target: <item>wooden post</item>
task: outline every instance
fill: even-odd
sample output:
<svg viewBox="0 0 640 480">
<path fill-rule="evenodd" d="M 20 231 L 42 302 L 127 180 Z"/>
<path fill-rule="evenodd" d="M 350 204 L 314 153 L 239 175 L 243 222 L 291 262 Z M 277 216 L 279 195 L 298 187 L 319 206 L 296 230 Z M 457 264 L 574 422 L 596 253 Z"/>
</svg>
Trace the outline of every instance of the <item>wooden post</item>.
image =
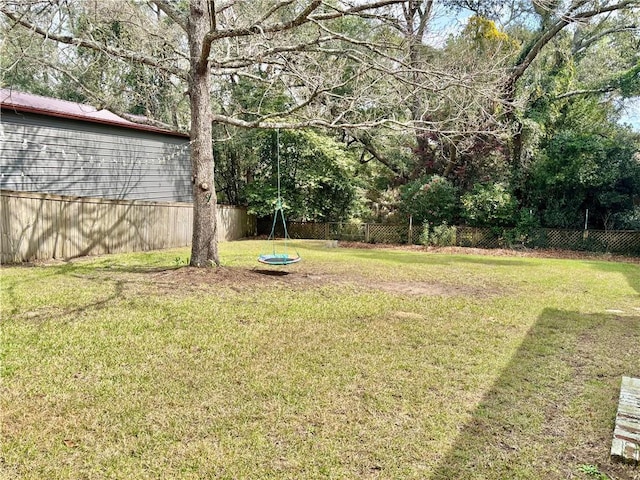
<svg viewBox="0 0 640 480">
<path fill-rule="evenodd" d="M 413 237 L 412 219 L 412 215 L 410 215 L 409 222 L 408 242 L 409 245 L 412 245 Z"/>
<path fill-rule="evenodd" d="M 623 377 L 620 392 L 618 408 L 611 450 L 611 455 L 612 459 L 634 465 L 640 464 L 640 428 L 637 427 L 640 425 L 640 378 Z"/>
<path fill-rule="evenodd" d="M 587 239 L 589 235 L 588 230 L 588 223 L 589 211 L 590 210 L 586 209 L 585 218 L 585 223 L 583 235 L 583 240 L 585 240 Z"/>
</svg>

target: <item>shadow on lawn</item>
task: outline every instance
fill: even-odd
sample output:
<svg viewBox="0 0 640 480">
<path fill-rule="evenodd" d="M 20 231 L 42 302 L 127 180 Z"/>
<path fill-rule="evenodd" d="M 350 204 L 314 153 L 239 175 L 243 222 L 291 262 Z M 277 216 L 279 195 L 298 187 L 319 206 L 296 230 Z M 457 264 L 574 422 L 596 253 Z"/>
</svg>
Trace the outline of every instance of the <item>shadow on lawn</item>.
<svg viewBox="0 0 640 480">
<path fill-rule="evenodd" d="M 369 249 L 349 248 L 348 254 L 354 257 L 403 264 L 415 264 L 448 265 L 459 263 L 477 264 L 491 266 L 534 266 L 531 261 L 523 260 L 517 257 L 507 257 L 481 256 L 434 253 L 423 251 L 413 251 L 405 252 L 382 248 L 381 250 Z M 345 250 L 329 248 L 321 244 L 314 244 L 307 243 L 299 246 L 305 249 L 324 252 L 329 255 L 333 252 L 339 251 L 345 252 Z M 422 255 L 417 255 L 417 253 L 422 253 Z"/>
<path fill-rule="evenodd" d="M 109 283 L 112 285 L 113 293 L 105 297 L 75 307 L 62 309 L 58 308 L 45 307 L 31 311 L 22 314 L 18 314 L 18 308 L 14 300 L 15 297 L 11 291 L 9 292 L 10 304 L 14 306 L 8 314 L 15 315 L 19 318 L 27 319 L 31 322 L 50 321 L 58 321 L 64 318 L 75 319 L 75 316 L 91 311 L 97 311 L 109 307 L 115 301 L 123 298 L 129 282 L 117 280 Z"/>
<path fill-rule="evenodd" d="M 615 272 L 620 273 L 625 276 L 630 287 L 633 288 L 640 296 L 640 265 L 631 263 L 610 262 L 610 263 L 603 262 L 593 263 L 594 268 L 601 271 L 608 272 L 606 273 Z"/>
<path fill-rule="evenodd" d="M 435 480 L 471 478 L 509 479 L 514 478 L 548 479 L 585 478 L 578 473 L 579 465 L 597 465 L 601 471 L 619 479 L 639 479 L 640 472 L 630 467 L 612 463 L 609 458 L 610 447 L 621 379 L 623 375 L 640 376 L 637 349 L 640 344 L 640 316 L 590 315 L 547 309 L 537 320 L 507 366 L 473 412 L 471 420 L 463 426 L 452 448 L 438 463 L 430 479 Z"/>
<path fill-rule="evenodd" d="M 4 310 L 7 315 L 27 319 L 32 322 L 37 322 L 45 319 L 49 320 L 76 315 L 91 310 L 97 310 L 108 307 L 114 301 L 122 298 L 135 282 L 135 279 L 112 278 L 108 272 L 121 273 L 150 273 L 167 270 L 171 270 L 180 267 L 159 267 L 140 265 L 118 265 L 108 258 L 97 263 L 93 261 L 70 261 L 47 265 L 15 265 L 10 268 L 24 269 L 26 273 L 18 278 L 4 279 L 2 286 L 6 300 Z M 40 289 L 39 285 L 60 276 L 74 277 L 84 281 L 93 283 L 105 292 L 112 292 L 106 296 L 72 308 L 61 309 L 50 306 L 44 306 L 33 311 L 19 313 L 21 309 L 15 292 L 17 287 L 32 284 L 34 289 Z M 28 275 L 27 270 L 32 270 L 36 274 Z"/>
</svg>

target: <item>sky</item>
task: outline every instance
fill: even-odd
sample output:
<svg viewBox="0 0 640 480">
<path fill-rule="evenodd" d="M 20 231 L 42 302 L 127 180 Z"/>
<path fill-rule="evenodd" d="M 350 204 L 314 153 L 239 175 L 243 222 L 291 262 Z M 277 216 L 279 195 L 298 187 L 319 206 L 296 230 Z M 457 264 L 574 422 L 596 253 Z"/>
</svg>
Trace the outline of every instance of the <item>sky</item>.
<svg viewBox="0 0 640 480">
<path fill-rule="evenodd" d="M 625 111 L 623 115 L 620 120 L 620 123 L 625 124 L 630 124 L 634 130 L 640 132 L 640 97 L 635 97 L 626 101 L 625 102 Z"/>
</svg>

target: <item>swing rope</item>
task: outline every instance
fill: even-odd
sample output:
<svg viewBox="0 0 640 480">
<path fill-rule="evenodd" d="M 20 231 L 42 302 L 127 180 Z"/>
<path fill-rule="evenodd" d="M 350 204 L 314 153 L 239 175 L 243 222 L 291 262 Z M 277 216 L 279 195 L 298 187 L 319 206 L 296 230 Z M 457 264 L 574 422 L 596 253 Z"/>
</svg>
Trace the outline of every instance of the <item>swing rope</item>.
<svg viewBox="0 0 640 480">
<path fill-rule="evenodd" d="M 280 133 L 278 128 L 276 135 L 277 143 L 276 147 L 277 167 L 277 196 L 272 227 L 268 240 L 272 242 L 272 254 L 268 255 L 261 255 L 258 259 L 259 262 L 274 265 L 286 265 L 297 262 L 302 259 L 296 249 L 296 257 L 288 256 L 287 249 L 288 240 L 290 240 L 285 219 L 281 194 L 280 156 Z M 284 238 L 283 242 L 284 246 L 283 253 L 276 253 L 275 231 L 278 218 L 279 213 L 282 219 Z"/>
</svg>

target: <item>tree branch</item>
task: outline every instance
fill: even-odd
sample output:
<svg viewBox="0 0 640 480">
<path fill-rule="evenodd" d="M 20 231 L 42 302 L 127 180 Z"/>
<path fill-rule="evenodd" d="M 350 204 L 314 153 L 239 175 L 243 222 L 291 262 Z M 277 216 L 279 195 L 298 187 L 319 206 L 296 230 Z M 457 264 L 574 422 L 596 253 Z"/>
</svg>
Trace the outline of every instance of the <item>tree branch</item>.
<svg viewBox="0 0 640 480">
<path fill-rule="evenodd" d="M 181 69 L 163 64 L 156 58 L 141 53 L 113 47 L 96 41 L 79 38 L 69 35 L 60 35 L 44 30 L 36 25 L 29 22 L 16 14 L 4 5 L 0 5 L 0 12 L 17 24 L 34 32 L 43 38 L 65 44 L 88 48 L 97 51 L 103 52 L 115 57 L 141 63 L 175 75 L 181 78 L 186 78 L 186 72 Z"/>
<path fill-rule="evenodd" d="M 330 7 L 333 11 L 328 13 L 313 15 L 310 17 L 314 20 L 319 21 L 330 20 L 351 15 L 357 15 L 367 11 L 397 4 L 403 4 L 407 0 L 381 0 L 369 3 L 365 2 L 359 5 L 356 5 L 346 9 L 340 9 L 333 5 Z"/>
<path fill-rule="evenodd" d="M 183 31 L 187 32 L 186 20 L 186 16 L 182 14 L 176 9 L 166 0 L 149 0 L 154 4 L 164 13 L 180 27 Z"/>
<path fill-rule="evenodd" d="M 312 0 L 309 4 L 298 16 L 288 22 L 284 22 L 268 26 L 263 26 L 257 23 L 245 28 L 236 28 L 213 31 L 209 32 L 204 39 L 205 45 L 209 45 L 209 50 L 212 42 L 223 38 L 227 38 L 247 36 L 258 34 L 271 33 L 276 33 L 289 30 L 309 22 L 309 15 L 314 11 L 322 4 L 322 0 Z"/>
<path fill-rule="evenodd" d="M 553 100 L 558 100 L 571 97 L 583 95 L 601 94 L 611 92 L 617 89 L 615 86 L 608 86 L 595 89 L 584 89 L 571 91 L 555 96 Z"/>
<path fill-rule="evenodd" d="M 633 5 L 640 5 L 640 0 L 624 0 L 619 3 L 605 6 L 571 15 L 570 13 L 586 3 L 585 1 L 578 2 L 573 5 L 568 13 L 560 16 L 553 25 L 536 40 L 514 68 L 513 68 L 508 80 L 508 85 L 511 89 L 534 61 L 544 46 L 560 32 L 565 27 L 569 24 L 590 18 L 605 13 L 613 11 L 620 10 Z"/>
<path fill-rule="evenodd" d="M 279 10 L 284 7 L 292 4 L 294 0 L 282 0 L 270 8 L 255 24 L 259 25 L 263 23 Z"/>
<path fill-rule="evenodd" d="M 638 25 L 629 25 L 608 29 L 603 31 L 587 39 L 581 39 L 574 47 L 571 54 L 575 55 L 579 54 L 583 52 L 593 44 L 605 36 L 617 33 L 628 31 L 632 32 L 638 29 Z"/>
<path fill-rule="evenodd" d="M 95 91 L 86 87 L 83 82 L 67 70 L 51 62 L 44 60 L 39 60 L 40 63 L 61 73 L 75 84 L 91 98 L 95 99 L 98 107 L 109 111 L 133 123 L 152 126 L 158 128 L 169 131 L 178 131 L 181 133 L 188 133 L 180 128 L 176 125 L 175 127 L 168 124 L 149 117 L 139 115 L 135 115 L 122 111 Z"/>
<path fill-rule="evenodd" d="M 369 153 L 373 159 L 375 159 L 380 163 L 386 167 L 398 177 L 405 179 L 407 178 L 406 173 L 402 171 L 402 169 L 397 166 L 392 164 L 390 160 L 385 157 L 373 144 L 371 140 L 370 135 L 365 132 L 360 132 L 351 130 L 347 130 L 348 134 L 363 147 L 362 157 L 364 157 L 364 153 L 365 151 Z"/>
</svg>

